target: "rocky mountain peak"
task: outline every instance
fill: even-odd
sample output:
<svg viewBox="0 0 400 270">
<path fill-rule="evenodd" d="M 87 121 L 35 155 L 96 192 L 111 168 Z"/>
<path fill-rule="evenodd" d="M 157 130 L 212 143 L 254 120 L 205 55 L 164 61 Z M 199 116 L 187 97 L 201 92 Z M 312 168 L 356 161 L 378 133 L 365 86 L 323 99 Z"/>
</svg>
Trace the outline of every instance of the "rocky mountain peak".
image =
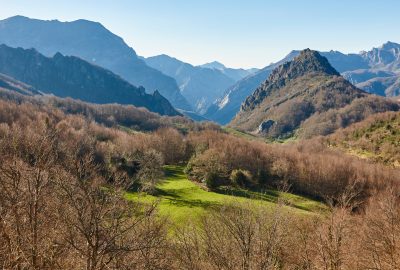
<svg viewBox="0 0 400 270">
<path fill-rule="evenodd" d="M 390 50 L 395 49 L 399 50 L 400 48 L 400 44 L 393 42 L 389 41 L 385 43 L 381 46 L 381 49 L 386 50 Z"/>
<path fill-rule="evenodd" d="M 319 74 L 331 76 L 341 76 L 329 63 L 328 60 L 317 52 L 309 49 L 305 49 L 300 52 L 299 55 L 292 60 L 284 63 L 272 71 L 268 79 L 257 88 L 252 95 L 248 97 L 242 105 L 241 109 L 244 111 L 252 110 L 256 106 L 262 102 L 265 97 L 269 95 L 269 93 L 275 89 L 279 89 L 283 87 L 292 80 L 310 74 Z"/>
<path fill-rule="evenodd" d="M 225 65 L 224 65 L 221 63 L 217 61 L 212 61 L 214 62 L 205 63 L 207 64 L 200 65 L 200 67 L 214 69 L 222 70 L 226 69 Z"/>
<path fill-rule="evenodd" d="M 269 82 L 278 82 L 283 85 L 285 80 L 292 79 L 311 73 L 322 73 L 328 75 L 334 75 L 339 76 L 340 74 L 331 66 L 326 58 L 322 56 L 317 52 L 309 49 L 305 49 L 300 52 L 298 56 L 291 61 L 285 63 L 280 66 L 272 72 L 268 79 Z"/>
<path fill-rule="evenodd" d="M 397 67 L 399 66 L 398 62 L 400 61 L 400 44 L 399 44 L 389 41 L 384 44 L 378 48 L 374 48 L 370 51 L 364 52 L 361 53 L 361 56 L 368 62 L 370 67 L 381 67 L 390 65 L 391 66 Z"/>
</svg>

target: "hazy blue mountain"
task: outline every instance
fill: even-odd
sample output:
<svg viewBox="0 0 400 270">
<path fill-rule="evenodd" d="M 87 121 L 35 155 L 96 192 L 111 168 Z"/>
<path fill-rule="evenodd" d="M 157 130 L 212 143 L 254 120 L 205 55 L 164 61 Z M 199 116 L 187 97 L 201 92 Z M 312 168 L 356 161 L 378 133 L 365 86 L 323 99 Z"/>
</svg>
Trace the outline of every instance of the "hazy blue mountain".
<svg viewBox="0 0 400 270">
<path fill-rule="evenodd" d="M 257 68 L 247 69 L 240 69 L 228 68 L 224 65 L 221 63 L 217 61 L 212 61 L 214 62 L 207 63 L 199 66 L 201 67 L 213 69 L 221 71 L 223 73 L 234 80 L 237 81 L 246 77 L 258 71 L 258 69 Z"/>
<path fill-rule="evenodd" d="M 377 48 L 374 48 L 369 51 L 365 51 L 358 54 L 343 54 L 339 52 L 324 52 L 322 53 L 337 70 L 341 72 L 343 76 L 358 87 L 371 93 L 390 97 L 400 95 L 399 87 L 400 75 L 400 44 L 392 42 L 388 42 Z"/>
<path fill-rule="evenodd" d="M 150 57 L 145 59 L 147 65 L 156 69 L 169 76 L 173 77 L 177 82 L 182 94 L 190 103 L 197 113 L 201 114 L 205 113 L 208 108 L 227 88 L 235 83 L 235 80 L 228 76 L 218 69 L 205 68 L 189 64 L 167 55 L 157 55 L 159 56 Z"/>
<path fill-rule="evenodd" d="M 327 58 L 329 62 L 337 71 L 341 73 L 346 71 L 353 70 L 368 68 L 368 64 L 362 56 L 358 54 L 344 54 L 338 51 L 334 51 L 332 50 L 328 52 L 320 52 L 321 55 Z"/>
<path fill-rule="evenodd" d="M 174 79 L 146 65 L 144 61 L 139 58 L 134 50 L 125 43 L 122 38 L 112 33 L 99 23 L 85 20 L 79 20 L 71 22 L 61 22 L 56 20 L 48 21 L 32 19 L 20 16 L 16 16 L 0 21 L 0 44 L 2 43 L 13 47 L 34 48 L 44 55 L 50 57 L 58 52 L 68 56 L 75 56 L 108 69 L 120 76 L 132 84 L 138 86 L 144 86 L 149 93 L 151 93 L 157 90 L 169 100 L 175 107 L 187 110 L 191 109 L 189 104 L 181 94 L 177 85 Z"/>
<path fill-rule="evenodd" d="M 368 62 L 370 68 L 374 68 L 376 69 L 380 68 L 385 70 L 396 71 L 400 71 L 400 44 L 388 41 L 384 44 L 378 48 L 373 48 L 371 51 L 361 52 L 361 56 Z"/>
<path fill-rule="evenodd" d="M 284 63 L 291 60 L 300 53 L 298 51 L 293 51 L 280 61 L 276 63 L 271 64 L 251 75 L 239 81 L 224 92 L 223 96 L 216 101 L 214 103 L 207 111 L 204 116 L 211 120 L 222 124 L 226 124 L 230 122 L 232 118 L 236 115 L 239 110 L 242 103 L 248 96 L 252 94 L 255 89 L 266 79 L 275 68 Z"/>
<path fill-rule="evenodd" d="M 210 62 L 199 66 L 206 68 L 217 69 L 221 70 L 226 68 L 223 64 L 217 61 L 212 61 L 214 62 Z"/>
<path fill-rule="evenodd" d="M 101 104 L 114 103 L 135 105 L 137 107 L 144 107 L 151 111 L 164 115 L 180 115 L 165 98 L 157 91 L 152 94 L 146 94 L 144 87 L 135 87 L 117 75 L 108 70 L 92 64 L 74 56 L 64 56 L 59 53 L 50 58 L 41 54 L 34 49 L 11 48 L 5 45 L 0 45 L 0 73 L 4 74 L 22 82 L 32 86 L 44 93 L 53 94 L 60 97 L 69 97 L 89 102 Z"/>
<path fill-rule="evenodd" d="M 358 87 L 368 92 L 383 96 L 388 96 L 393 97 L 400 96 L 400 76 L 392 76 L 390 77 L 378 77 L 372 78 L 366 81 L 356 84 L 357 86 Z"/>
</svg>

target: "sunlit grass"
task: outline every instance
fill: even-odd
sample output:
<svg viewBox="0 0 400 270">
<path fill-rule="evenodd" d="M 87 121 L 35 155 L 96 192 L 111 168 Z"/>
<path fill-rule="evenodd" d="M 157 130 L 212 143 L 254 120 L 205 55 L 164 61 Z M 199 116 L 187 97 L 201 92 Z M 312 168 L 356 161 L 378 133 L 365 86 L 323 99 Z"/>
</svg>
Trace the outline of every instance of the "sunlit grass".
<svg viewBox="0 0 400 270">
<path fill-rule="evenodd" d="M 219 190 L 219 193 L 207 191 L 203 189 L 198 185 L 187 179 L 182 166 L 165 166 L 166 175 L 164 180 L 157 185 L 155 196 L 142 193 L 130 192 L 126 194 L 127 199 L 138 200 L 145 202 L 158 201 L 158 205 L 160 214 L 168 216 L 177 224 L 181 224 L 190 219 L 198 219 L 202 214 L 206 213 L 209 209 L 217 207 L 234 200 L 241 202 L 247 202 L 256 203 L 272 210 L 281 199 L 289 205 L 284 208 L 296 214 L 314 214 L 326 208 L 322 203 L 300 196 L 282 192 L 270 190 L 263 192 L 250 191 L 239 189 Z"/>
</svg>

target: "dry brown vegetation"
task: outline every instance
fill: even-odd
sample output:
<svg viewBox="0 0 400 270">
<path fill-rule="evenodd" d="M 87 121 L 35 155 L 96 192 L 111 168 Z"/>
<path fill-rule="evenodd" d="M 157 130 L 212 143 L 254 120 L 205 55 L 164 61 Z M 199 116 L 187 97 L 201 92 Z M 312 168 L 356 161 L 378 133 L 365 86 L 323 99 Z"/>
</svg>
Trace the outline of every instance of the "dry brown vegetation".
<svg viewBox="0 0 400 270">
<path fill-rule="evenodd" d="M 278 269 L 331 270 L 398 269 L 400 265 L 399 242 L 400 238 L 400 214 L 398 198 L 399 194 L 391 190 L 387 190 L 370 202 L 370 206 L 365 213 L 355 214 L 351 212 L 355 205 L 347 204 L 355 194 L 351 191 L 334 207 L 324 216 L 304 218 L 287 214 L 280 205 L 272 212 L 266 212 L 261 208 L 241 204 L 227 205 L 203 219 L 200 229 L 194 229 L 189 225 L 177 231 L 173 244 L 174 257 L 176 257 L 177 269 Z"/>
<path fill-rule="evenodd" d="M 179 129 L 183 132 L 191 130 L 214 129 L 220 129 L 217 125 L 210 122 L 200 123 L 196 123 L 189 119 L 181 116 L 160 116 L 159 114 L 151 112 L 144 108 L 140 108 L 130 105 L 108 104 L 94 104 L 68 98 L 60 98 L 52 96 L 29 96 L 20 94 L 16 92 L 4 89 L 0 89 L 0 98 L 6 100 L 17 103 L 31 103 L 37 105 L 49 107 L 58 109 L 68 115 L 78 115 L 108 127 L 123 127 L 140 131 L 154 131 L 160 128 L 167 127 L 173 127 Z"/>
<path fill-rule="evenodd" d="M 260 142 L 249 141 L 216 131 L 205 131 L 192 134 L 188 137 L 190 144 L 194 145 L 195 153 L 189 162 L 187 172 L 192 179 L 206 183 L 212 182 L 210 188 L 215 188 L 221 185 L 236 185 L 231 180 L 231 173 L 239 169 L 248 172 L 247 183 L 243 186 L 268 186 L 276 187 L 286 183 L 290 185 L 292 192 L 304 194 L 321 199 L 334 198 L 338 197 L 348 185 L 355 185 L 362 191 L 360 195 L 367 197 L 374 190 L 381 190 L 400 181 L 400 171 L 377 164 L 369 163 L 352 156 L 347 156 L 340 152 L 325 147 L 322 142 L 316 140 L 284 145 L 270 145 Z"/>
<path fill-rule="evenodd" d="M 400 110 L 400 104 L 397 102 L 377 96 L 371 95 L 364 98 L 359 98 L 354 100 L 348 105 L 341 108 L 327 110 L 327 111 L 318 113 L 305 120 L 300 127 L 298 134 L 303 138 L 310 138 L 319 135 L 328 135 L 341 128 L 345 128 L 355 123 L 357 123 L 375 114 L 389 111 L 395 112 Z"/>
<path fill-rule="evenodd" d="M 362 155 L 367 158 L 387 164 L 391 164 L 396 166 L 400 166 L 400 113 L 392 112 L 383 113 L 374 115 L 361 122 L 351 126 L 348 128 L 340 130 L 326 139 L 326 143 L 330 146 L 338 147 L 347 150 L 353 151 L 357 154 Z"/>
<path fill-rule="evenodd" d="M 202 126 L 182 132 L 167 126 L 150 133 L 134 133 L 98 124 L 95 120 L 76 114 L 68 114 L 52 106 L 23 100 L 15 102 L 0 101 L 0 265 L 2 269 L 237 269 L 352 269 L 399 269 L 400 221 L 398 183 L 400 175 L 398 170 L 367 162 L 327 148 L 315 141 L 284 145 L 269 145 L 232 136 L 215 129 Z M 210 211 L 200 223 L 176 228 L 157 214 L 157 205 L 124 200 L 125 189 L 139 189 L 152 192 L 161 175 L 163 164 L 175 164 L 189 161 L 187 172 L 194 180 L 203 181 L 214 189 L 220 185 L 238 185 L 246 188 L 273 187 L 289 184 L 292 191 L 324 199 L 331 207 L 329 213 L 312 216 L 292 216 L 280 202 L 273 211 L 260 206 L 232 203 Z"/>
</svg>

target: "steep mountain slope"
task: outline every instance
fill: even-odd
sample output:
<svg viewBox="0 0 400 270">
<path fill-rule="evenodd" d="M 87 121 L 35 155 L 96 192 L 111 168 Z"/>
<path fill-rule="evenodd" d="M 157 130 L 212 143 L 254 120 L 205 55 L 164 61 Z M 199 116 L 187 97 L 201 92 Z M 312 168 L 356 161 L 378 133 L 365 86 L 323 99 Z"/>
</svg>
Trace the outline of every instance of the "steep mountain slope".
<svg viewBox="0 0 400 270">
<path fill-rule="evenodd" d="M 60 97 L 68 97 L 101 104 L 111 103 L 130 104 L 140 107 L 145 107 L 151 111 L 166 115 L 180 115 L 167 100 L 156 91 L 152 94 L 146 94 L 143 87 L 137 88 L 106 69 L 93 65 L 79 58 L 71 56 L 67 57 L 57 53 L 53 58 L 47 58 L 33 49 L 25 50 L 21 48 L 12 48 L 5 45 L 0 45 L 0 72 L 23 82 L 29 84 L 45 93 L 53 94 Z"/>
<path fill-rule="evenodd" d="M 342 72 L 343 76 L 358 87 L 368 92 L 384 96 L 395 96 L 400 95 L 398 84 L 400 77 L 400 44 L 392 42 L 387 42 L 378 48 L 374 48 L 369 51 L 365 51 L 358 54 L 343 54 L 339 52 L 325 52 L 320 53 L 327 58 L 333 67 Z"/>
<path fill-rule="evenodd" d="M 12 47 L 33 48 L 37 49 L 41 53 L 50 57 L 59 52 L 65 55 L 72 56 L 77 56 L 85 60 L 108 69 L 119 75 L 132 84 L 138 86 L 144 86 L 149 93 L 151 93 L 157 90 L 171 102 L 175 106 L 181 109 L 190 110 L 190 106 L 186 100 L 180 93 L 179 89 L 174 79 L 146 65 L 143 60 L 139 59 L 134 50 L 127 45 L 120 37 L 112 33 L 99 23 L 84 20 L 80 20 L 69 22 L 35 20 L 20 16 L 16 16 L 0 21 L 0 44 L 3 43 Z"/>
<path fill-rule="evenodd" d="M 245 100 L 247 96 L 251 95 L 256 88 L 266 79 L 275 68 L 284 63 L 293 59 L 300 52 L 296 51 L 292 51 L 292 52 L 279 62 L 272 64 L 241 80 L 226 90 L 222 97 L 215 101 L 213 105 L 211 105 L 204 116 L 211 120 L 215 121 L 221 124 L 226 124 L 230 122 L 240 109 L 241 104 Z"/>
<path fill-rule="evenodd" d="M 7 90 L 15 92 L 20 94 L 29 96 L 40 95 L 41 93 L 33 87 L 8 76 L 0 73 L 0 89 L 3 90 Z"/>
<path fill-rule="evenodd" d="M 157 56 L 146 58 L 145 61 L 149 66 L 154 68 L 169 76 L 173 77 L 177 82 L 182 94 L 190 103 L 197 113 L 203 114 L 207 109 L 217 98 L 221 96 L 224 90 L 236 82 L 233 79 L 226 75 L 218 69 L 211 69 L 194 66 L 166 55 Z"/>
<path fill-rule="evenodd" d="M 201 65 L 200 66 L 200 67 L 218 70 L 234 80 L 234 81 L 238 81 L 258 71 L 258 69 L 257 68 L 247 69 L 240 69 L 228 68 L 224 65 L 218 61 L 215 61 Z"/>
<path fill-rule="evenodd" d="M 279 137 L 292 136 L 297 130 L 299 135 L 307 137 L 320 134 L 324 135 L 331 132 L 332 127 L 322 128 L 320 120 L 325 118 L 327 112 L 331 113 L 349 106 L 351 112 L 364 117 L 364 112 L 357 112 L 359 106 L 351 105 L 359 100 L 364 100 L 360 103 L 371 112 L 398 109 L 393 103 L 381 98 L 373 102 L 368 98 L 368 94 L 358 89 L 346 80 L 329 64 L 328 60 L 317 52 L 306 49 L 291 61 L 281 65 L 272 72 L 267 80 L 263 83 L 244 101 L 238 114 L 230 124 L 230 126 L 249 132 L 256 132 L 273 137 Z M 309 130 L 313 122 L 318 123 L 317 127 L 322 130 Z M 339 111 L 339 113 L 348 114 L 348 111 Z M 322 122 L 328 123 L 329 119 Z M 381 106 L 375 106 L 378 102 Z M 349 123 L 354 120 L 348 119 Z M 353 118 L 359 121 L 358 117 Z"/>
</svg>

